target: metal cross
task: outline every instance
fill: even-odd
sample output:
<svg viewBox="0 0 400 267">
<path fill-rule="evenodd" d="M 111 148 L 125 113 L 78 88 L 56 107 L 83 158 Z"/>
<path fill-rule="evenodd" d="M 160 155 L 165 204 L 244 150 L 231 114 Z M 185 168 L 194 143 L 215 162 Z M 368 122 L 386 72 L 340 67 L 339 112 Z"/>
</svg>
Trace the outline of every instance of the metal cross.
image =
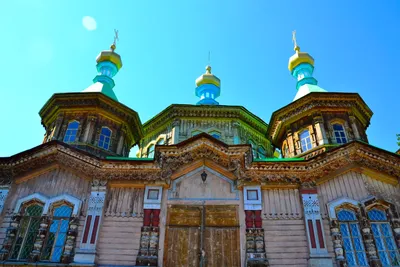
<svg viewBox="0 0 400 267">
<path fill-rule="evenodd" d="M 116 41 L 119 41 L 118 30 L 114 29 L 115 34 L 114 39 L 114 40 L 113 44 L 116 45 Z"/>
<path fill-rule="evenodd" d="M 294 46 L 297 47 L 296 35 L 296 31 L 294 30 L 292 33 L 292 39 L 294 43 Z"/>
</svg>

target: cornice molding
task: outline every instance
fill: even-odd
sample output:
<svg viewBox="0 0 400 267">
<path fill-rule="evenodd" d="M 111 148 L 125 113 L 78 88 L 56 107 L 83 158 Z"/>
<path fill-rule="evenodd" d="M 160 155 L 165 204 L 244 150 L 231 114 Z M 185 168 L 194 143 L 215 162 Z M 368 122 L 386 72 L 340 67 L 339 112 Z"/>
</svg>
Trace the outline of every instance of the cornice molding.
<svg viewBox="0 0 400 267">
<path fill-rule="evenodd" d="M 148 121 L 143 124 L 145 134 L 152 133 L 167 124 L 172 123 L 175 119 L 186 118 L 192 118 L 207 119 L 205 118 L 219 119 L 217 118 L 228 120 L 237 119 L 244 122 L 263 134 L 267 131 L 268 125 L 263 120 L 246 109 L 246 108 L 239 106 L 211 105 L 191 105 L 175 104 L 168 107 Z"/>
<path fill-rule="evenodd" d="M 238 186 L 242 186 L 246 184 L 260 184 L 264 186 L 273 185 L 292 186 L 296 185 L 304 187 L 313 186 L 335 176 L 339 173 L 354 170 L 370 170 L 376 173 L 381 173 L 384 180 L 392 184 L 399 184 L 400 174 L 400 156 L 371 146 L 360 142 L 355 141 L 328 151 L 308 160 L 298 161 L 281 161 L 271 160 L 252 162 L 250 146 L 246 145 L 229 146 L 204 134 L 200 134 L 184 143 L 173 146 L 156 146 L 155 160 L 151 161 L 117 160 L 101 159 L 57 141 L 53 141 L 8 158 L 0 158 L 0 183 L 9 185 L 13 181 L 36 171 L 56 164 L 65 169 L 69 169 L 76 173 L 80 173 L 84 177 L 92 177 L 97 179 L 114 180 L 130 180 L 145 184 L 159 183 L 168 185 L 175 173 L 180 173 L 190 165 L 197 164 L 199 160 L 212 162 L 215 166 L 219 166 L 224 170 L 231 172 Z"/>
<path fill-rule="evenodd" d="M 267 135 L 268 137 L 272 137 L 272 143 L 278 137 L 278 133 L 283 126 L 295 121 L 308 114 L 315 112 L 330 112 L 345 111 L 350 112 L 356 116 L 366 128 L 368 127 L 373 113 L 358 93 L 329 93 L 323 92 L 325 93 L 311 93 L 288 105 L 274 112 L 271 117 Z"/>
</svg>

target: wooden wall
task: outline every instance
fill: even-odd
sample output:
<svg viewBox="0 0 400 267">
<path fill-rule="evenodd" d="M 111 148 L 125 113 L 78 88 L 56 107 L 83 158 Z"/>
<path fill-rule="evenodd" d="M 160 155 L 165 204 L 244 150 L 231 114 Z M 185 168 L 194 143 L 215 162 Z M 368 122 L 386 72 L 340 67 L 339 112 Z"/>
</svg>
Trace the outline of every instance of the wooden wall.
<svg viewBox="0 0 400 267">
<path fill-rule="evenodd" d="M 128 188 L 109 188 L 107 192 L 106 200 L 104 208 L 105 212 L 99 234 L 97 246 L 98 258 L 97 264 L 110 265 L 135 265 L 140 244 L 141 228 L 143 225 L 143 205 L 144 189 Z"/>
<path fill-rule="evenodd" d="M 308 266 L 308 258 L 309 256 L 308 247 L 302 209 L 300 201 L 299 191 L 296 189 L 273 189 L 269 190 L 263 190 L 263 226 L 265 233 L 265 242 L 267 257 L 271 266 L 275 267 L 292 266 L 304 267 Z"/>
<path fill-rule="evenodd" d="M 17 184 L 17 183 L 12 184 L 11 188 L 5 203 L 3 213 L 3 218 L 0 227 L 0 244 L 3 244 L 7 229 L 10 225 L 11 216 L 14 211 L 16 204 L 19 199 L 35 193 L 39 193 L 49 197 L 54 197 L 66 193 L 79 199 L 83 202 L 82 207 L 81 214 L 85 214 L 86 202 L 91 190 L 91 185 L 90 181 L 79 177 L 63 169 L 55 169 L 48 172 L 41 174 L 36 177 L 30 179 Z M 80 244 L 85 216 L 80 216 L 79 232 L 76 241 L 77 248 Z"/>
<path fill-rule="evenodd" d="M 379 197 L 379 195 L 383 196 L 387 200 L 387 195 L 399 194 L 399 185 L 395 186 L 379 181 L 361 173 L 350 171 L 324 183 L 317 187 L 321 210 L 321 214 L 323 221 L 324 230 L 328 251 L 331 256 L 334 257 L 333 245 L 330 233 L 328 212 L 327 207 L 328 203 L 336 199 L 343 197 L 347 197 L 359 201 L 363 200 L 370 196 L 375 196 Z"/>
</svg>

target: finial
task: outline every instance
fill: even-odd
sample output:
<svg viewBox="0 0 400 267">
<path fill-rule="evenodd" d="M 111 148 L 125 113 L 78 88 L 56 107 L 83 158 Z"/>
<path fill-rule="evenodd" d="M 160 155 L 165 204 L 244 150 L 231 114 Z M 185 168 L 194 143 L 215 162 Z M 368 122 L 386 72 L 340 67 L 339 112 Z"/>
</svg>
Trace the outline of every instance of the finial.
<svg viewBox="0 0 400 267">
<path fill-rule="evenodd" d="M 116 48 L 116 41 L 119 41 L 118 30 L 114 29 L 114 32 L 115 34 L 113 43 L 110 47 L 112 51 L 113 53 Z"/>
<path fill-rule="evenodd" d="M 212 66 L 208 65 L 206 67 L 206 74 L 211 74 L 211 67 Z"/>
<path fill-rule="evenodd" d="M 296 31 L 295 29 L 292 33 L 292 39 L 294 43 L 294 49 L 296 52 L 300 51 L 300 48 L 297 44 L 296 35 Z"/>
</svg>

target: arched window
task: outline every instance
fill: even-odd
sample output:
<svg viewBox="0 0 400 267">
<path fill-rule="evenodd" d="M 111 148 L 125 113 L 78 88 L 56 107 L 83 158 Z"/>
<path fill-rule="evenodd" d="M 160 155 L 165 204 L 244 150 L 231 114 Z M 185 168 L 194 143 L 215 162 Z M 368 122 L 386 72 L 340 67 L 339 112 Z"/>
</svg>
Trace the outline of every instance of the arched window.
<svg viewBox="0 0 400 267">
<path fill-rule="evenodd" d="M 108 150 L 110 146 L 110 143 L 112 131 L 107 127 L 102 127 L 101 130 L 98 143 L 98 147 L 102 148 L 106 150 Z"/>
<path fill-rule="evenodd" d="M 340 144 L 344 144 L 347 143 L 347 140 L 344 128 L 342 124 L 336 123 L 332 125 L 333 129 L 334 137 L 336 139 L 336 143 Z"/>
<path fill-rule="evenodd" d="M 258 149 L 258 155 L 260 159 L 265 159 L 266 157 L 266 151 L 261 145 Z"/>
<path fill-rule="evenodd" d="M 340 231 L 342 235 L 343 245 L 348 266 L 368 266 L 365 250 L 363 243 L 362 237 L 357 219 L 354 211 L 347 209 L 341 209 L 337 212 L 337 216 L 339 223 L 340 227 Z"/>
<path fill-rule="evenodd" d="M 305 130 L 301 132 L 300 135 L 301 148 L 302 152 L 304 152 L 310 150 L 312 148 L 311 139 L 310 135 L 309 130 Z"/>
<path fill-rule="evenodd" d="M 154 151 L 155 147 L 153 143 L 152 145 L 149 146 L 147 150 L 147 158 L 154 158 Z"/>
<path fill-rule="evenodd" d="M 67 235 L 69 223 L 72 212 L 72 207 L 64 203 L 61 205 L 53 207 L 52 216 L 52 220 L 49 226 L 49 228 L 43 247 L 41 258 L 43 260 L 47 260 L 53 262 L 59 262 L 61 258 Z"/>
<path fill-rule="evenodd" d="M 395 243 L 392 230 L 387 218 L 386 214 L 384 211 L 377 209 L 373 209 L 368 212 L 368 217 L 371 223 L 371 226 L 376 246 L 380 260 L 383 266 L 400 266 L 400 258 L 396 243 Z"/>
<path fill-rule="evenodd" d="M 40 225 L 40 221 L 43 210 L 43 204 L 35 201 L 31 201 L 22 206 L 21 211 L 22 217 L 20 223 L 18 232 L 9 258 L 15 260 L 27 260 L 29 255 L 32 251 L 34 247 L 34 243 L 37 236 Z"/>
<path fill-rule="evenodd" d="M 257 159 L 258 158 L 258 154 L 256 145 L 250 140 L 249 143 L 250 144 L 252 149 L 253 159 Z"/>
<path fill-rule="evenodd" d="M 164 145 L 165 144 L 165 140 L 166 139 L 162 138 L 157 141 L 157 145 Z"/>
<path fill-rule="evenodd" d="M 74 142 L 76 139 L 77 133 L 79 126 L 79 122 L 77 121 L 73 121 L 69 123 L 66 131 L 65 134 L 64 138 L 64 142 L 68 143 L 70 142 Z"/>
</svg>

